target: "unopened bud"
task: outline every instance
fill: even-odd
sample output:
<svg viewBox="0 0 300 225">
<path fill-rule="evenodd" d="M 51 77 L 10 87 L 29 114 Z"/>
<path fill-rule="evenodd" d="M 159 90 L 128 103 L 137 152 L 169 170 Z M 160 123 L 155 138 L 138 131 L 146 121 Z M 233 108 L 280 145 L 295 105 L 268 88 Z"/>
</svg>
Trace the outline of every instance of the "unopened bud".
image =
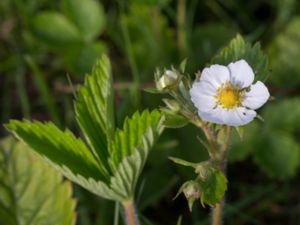
<svg viewBox="0 0 300 225">
<path fill-rule="evenodd" d="M 163 101 L 166 105 L 168 109 L 169 109 L 173 112 L 178 112 L 180 110 L 180 106 L 177 101 L 170 99 L 165 99 L 167 98 L 163 99 Z"/>
<path fill-rule="evenodd" d="M 177 71 L 167 70 L 165 72 L 156 83 L 156 86 L 158 90 L 164 90 L 168 88 L 170 88 L 178 84 L 178 83 L 180 76 L 175 72 Z"/>
<path fill-rule="evenodd" d="M 201 196 L 201 188 L 199 183 L 193 180 L 192 180 L 184 183 L 182 187 L 182 191 L 184 194 L 188 202 L 189 207 L 190 211 L 192 211 L 192 207 L 195 200 L 199 199 Z"/>
<path fill-rule="evenodd" d="M 199 182 L 193 181 L 189 181 L 184 184 L 183 192 L 185 196 L 187 199 L 192 198 L 196 199 L 200 198 L 200 187 L 198 183 Z"/>
</svg>

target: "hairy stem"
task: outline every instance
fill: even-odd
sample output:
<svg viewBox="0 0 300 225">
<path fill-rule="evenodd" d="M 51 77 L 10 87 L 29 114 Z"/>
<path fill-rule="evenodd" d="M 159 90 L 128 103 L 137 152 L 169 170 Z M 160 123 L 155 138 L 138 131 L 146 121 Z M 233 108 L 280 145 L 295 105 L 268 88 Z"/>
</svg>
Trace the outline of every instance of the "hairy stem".
<svg viewBox="0 0 300 225">
<path fill-rule="evenodd" d="M 138 219 L 137 212 L 133 199 L 122 203 L 124 211 L 124 220 L 126 225 L 140 225 L 140 223 Z"/>
<path fill-rule="evenodd" d="M 218 145 L 216 141 L 216 137 L 215 135 L 210 128 L 207 123 L 205 124 L 203 124 L 202 129 L 205 135 L 207 140 L 208 140 L 209 146 L 209 154 L 212 159 L 215 158 L 218 153 Z"/>
<path fill-rule="evenodd" d="M 219 164 L 219 168 L 225 173 L 226 172 L 227 158 L 227 154 L 229 147 L 232 130 L 232 128 L 228 126 L 226 127 L 225 128 L 225 135 L 224 142 L 223 142 L 218 150 L 221 156 L 221 160 L 218 160 Z M 222 225 L 223 217 L 223 210 L 225 202 L 225 199 L 224 196 L 220 203 L 216 204 L 216 205 L 212 210 L 212 225 Z"/>
<path fill-rule="evenodd" d="M 224 199 L 222 199 L 222 201 L 215 206 L 212 211 L 212 225 L 221 225 L 222 223 L 223 215 Z"/>
</svg>

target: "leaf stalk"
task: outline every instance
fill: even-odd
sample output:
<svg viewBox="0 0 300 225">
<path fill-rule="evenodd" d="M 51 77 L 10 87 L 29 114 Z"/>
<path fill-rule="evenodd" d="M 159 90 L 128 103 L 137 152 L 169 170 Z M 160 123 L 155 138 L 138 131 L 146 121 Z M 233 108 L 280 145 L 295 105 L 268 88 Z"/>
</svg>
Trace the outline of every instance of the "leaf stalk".
<svg viewBox="0 0 300 225">
<path fill-rule="evenodd" d="M 126 225 L 140 225 L 139 218 L 138 220 L 137 210 L 135 204 L 133 200 L 129 200 L 122 203 L 123 209 L 124 221 Z"/>
</svg>

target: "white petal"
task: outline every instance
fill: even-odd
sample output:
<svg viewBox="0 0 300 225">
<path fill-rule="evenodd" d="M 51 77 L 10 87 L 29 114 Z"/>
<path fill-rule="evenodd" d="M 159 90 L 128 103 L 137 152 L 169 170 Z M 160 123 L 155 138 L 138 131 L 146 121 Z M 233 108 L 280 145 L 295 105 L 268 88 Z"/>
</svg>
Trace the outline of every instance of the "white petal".
<svg viewBox="0 0 300 225">
<path fill-rule="evenodd" d="M 219 106 L 215 108 L 214 108 L 209 111 L 203 112 L 205 111 L 198 111 L 198 114 L 201 119 L 208 122 L 220 124 L 223 124 L 223 120 L 222 122 L 220 115 L 220 111 L 221 107 Z"/>
<path fill-rule="evenodd" d="M 256 112 L 254 110 L 250 110 L 243 107 L 238 107 L 238 108 L 230 110 L 223 109 L 223 111 L 221 111 L 223 120 L 223 123 L 230 126 L 241 126 L 247 124 L 252 121 L 255 117 L 256 116 Z"/>
<path fill-rule="evenodd" d="M 247 107 L 251 109 L 257 109 L 264 105 L 269 98 L 270 96 L 269 92 L 267 88 L 261 81 L 257 81 L 256 84 L 250 86 L 250 91 L 245 93 L 244 97 L 243 106 Z"/>
<path fill-rule="evenodd" d="M 244 125 L 250 122 L 255 118 L 256 114 L 256 112 L 252 110 L 249 110 L 243 107 L 239 107 L 235 109 L 231 109 L 229 110 L 223 108 L 219 106 L 216 108 L 206 112 L 200 111 L 198 111 L 199 116 L 204 120 L 210 122 L 219 124 L 223 124 L 231 126 L 239 126 Z"/>
<path fill-rule="evenodd" d="M 242 59 L 242 60 L 237 61 L 228 65 L 228 67 L 230 71 L 231 81 L 234 85 L 239 85 L 242 89 L 251 85 L 254 79 L 254 73 L 252 69 L 246 61 Z"/>
<path fill-rule="evenodd" d="M 209 67 L 204 69 L 201 74 L 200 81 L 205 81 L 211 83 L 215 88 L 219 88 L 220 87 L 222 83 L 226 83 L 226 82 L 230 81 L 230 74 L 228 69 L 226 66 L 218 65 L 213 65 Z"/>
<path fill-rule="evenodd" d="M 200 81 L 198 82 L 194 82 L 191 89 L 190 88 L 190 93 L 191 99 L 194 104 L 198 110 L 204 111 L 208 111 L 212 109 L 216 104 L 216 100 L 214 97 L 216 94 L 216 88 L 212 86 L 213 85 L 205 81 Z"/>
</svg>

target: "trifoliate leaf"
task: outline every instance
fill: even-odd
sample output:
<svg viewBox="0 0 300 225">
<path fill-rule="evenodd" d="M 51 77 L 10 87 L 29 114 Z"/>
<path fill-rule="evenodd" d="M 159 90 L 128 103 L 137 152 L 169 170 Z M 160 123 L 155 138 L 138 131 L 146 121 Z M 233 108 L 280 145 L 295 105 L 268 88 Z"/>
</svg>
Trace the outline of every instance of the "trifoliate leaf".
<svg viewBox="0 0 300 225">
<path fill-rule="evenodd" d="M 244 40 L 241 35 L 237 35 L 229 44 L 229 45 L 220 51 L 220 53 L 215 56 L 212 61 L 212 64 L 216 64 L 227 65 L 232 62 L 239 61 L 237 60 L 243 59 L 247 61 L 252 68 L 255 74 L 255 80 L 265 81 L 270 73 L 268 67 L 268 58 L 263 52 L 259 43 L 252 45 Z"/>
<path fill-rule="evenodd" d="M 102 57 L 95 66 L 91 74 L 86 77 L 85 85 L 81 87 L 78 94 L 78 98 L 75 103 L 75 108 L 77 119 L 87 141 L 100 163 L 100 166 L 107 176 L 110 172 L 107 160 L 109 156 L 109 152 L 108 149 L 113 138 L 114 132 L 114 125 L 113 92 L 112 83 L 111 66 L 109 60 L 106 56 L 102 56 Z"/>
<path fill-rule="evenodd" d="M 51 225 L 75 225 L 76 215 L 74 211 L 75 205 L 75 201 L 72 197 L 72 187 L 70 182 L 64 181 L 61 175 L 47 164 L 31 150 L 23 144 L 9 137 L 0 141 L 0 203 L 0 224 L 11 225 L 20 225 L 18 224 L 38 225 L 44 224 Z"/>
<path fill-rule="evenodd" d="M 213 206 L 221 201 L 227 188 L 227 180 L 223 172 L 219 170 L 215 169 L 211 169 L 210 171 L 210 175 L 208 176 L 206 180 L 201 180 L 201 203 L 202 205 L 207 204 L 211 206 Z"/>
<path fill-rule="evenodd" d="M 20 139 L 41 155 L 54 167 L 63 173 L 67 178 L 93 193 L 104 198 L 122 202 L 134 197 L 136 183 L 145 163 L 150 150 L 163 130 L 163 122 L 164 118 L 163 114 L 155 110 L 151 112 L 146 110 L 141 113 L 136 112 L 132 117 L 125 120 L 123 130 L 114 130 L 113 102 L 112 93 L 111 68 L 108 60 L 104 55 L 97 65 L 91 75 L 88 76 L 84 87 L 81 88 L 78 95 L 78 99 L 75 104 L 77 117 L 90 148 L 87 147 L 82 140 L 77 138 L 69 131 L 61 131 L 51 123 L 47 123 L 12 120 L 6 127 Z"/>
<path fill-rule="evenodd" d="M 105 26 L 106 20 L 103 8 L 99 1 L 93 0 L 63 0 L 62 5 L 63 10 L 67 17 L 74 23 L 86 40 L 90 41 L 95 38 L 102 32 Z"/>
<path fill-rule="evenodd" d="M 299 167 L 300 161 L 300 150 L 299 146 L 288 133 L 280 132 L 273 131 L 267 138 L 261 141 L 260 146 L 256 148 L 254 158 L 256 162 L 266 173 L 272 177 L 276 177 L 282 179 L 286 179 L 293 176 L 296 172 Z"/>
<path fill-rule="evenodd" d="M 33 18 L 32 23 L 32 31 L 35 36 L 42 42 L 46 44 L 51 47 L 58 49 L 64 47 L 68 47 L 71 45 L 77 44 L 81 42 L 81 38 L 79 33 L 76 27 L 65 17 L 61 14 L 54 12 L 42 12 Z"/>
</svg>

